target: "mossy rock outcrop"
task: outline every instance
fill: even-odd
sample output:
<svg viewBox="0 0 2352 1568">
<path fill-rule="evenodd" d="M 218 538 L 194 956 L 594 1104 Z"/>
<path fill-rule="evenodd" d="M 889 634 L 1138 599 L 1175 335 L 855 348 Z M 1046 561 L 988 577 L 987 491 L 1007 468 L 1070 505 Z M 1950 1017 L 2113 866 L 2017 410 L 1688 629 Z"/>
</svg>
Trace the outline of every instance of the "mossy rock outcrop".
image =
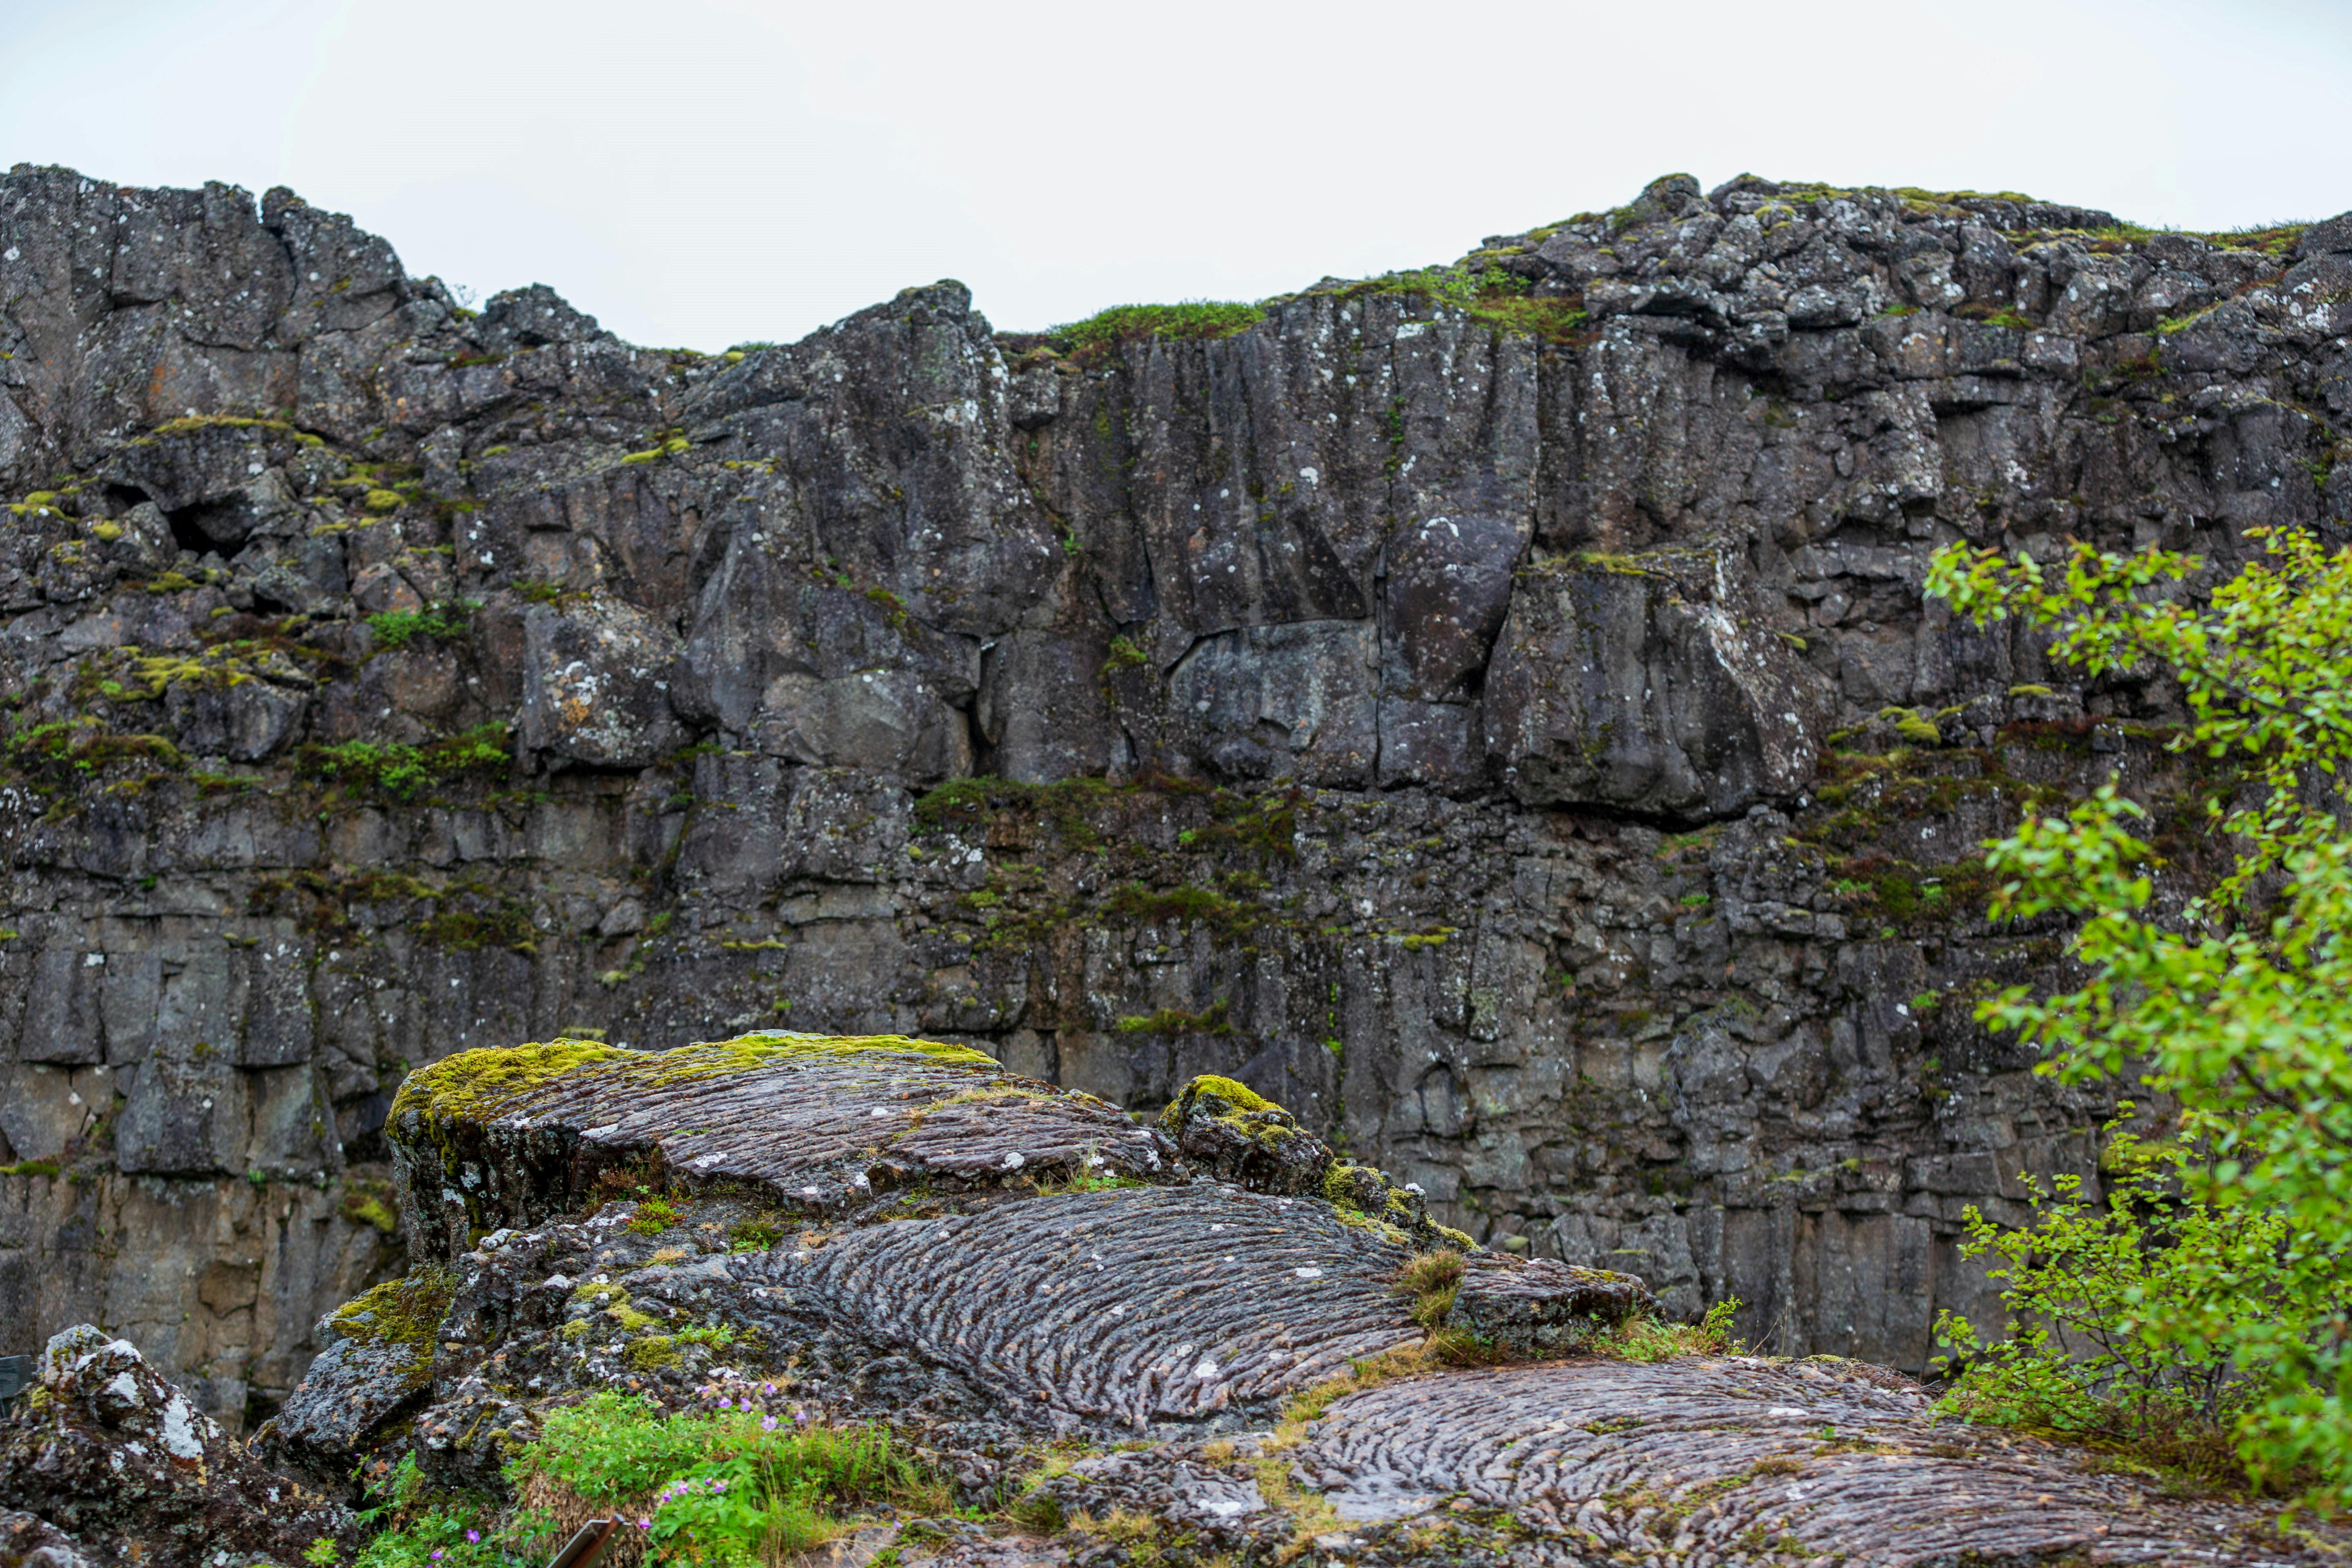
<svg viewBox="0 0 2352 1568">
<path fill-rule="evenodd" d="M 1295 1195 L 1317 1193 L 1337 1158 L 1329 1146 L 1303 1129 L 1286 1110 L 1233 1079 L 1213 1075 L 1195 1076 L 1155 1122 L 1195 1169 L 1258 1191 Z"/>
<path fill-rule="evenodd" d="M 499 1226 L 521 1227 L 580 1206 L 596 1191 L 747 1189 L 780 1208 L 814 1216 L 850 1214 L 909 1185 L 970 1188 L 1095 1173 L 1134 1180 L 1166 1179 L 1174 1148 L 1103 1100 L 1024 1078 L 967 1047 L 895 1036 L 833 1037 L 775 1031 L 646 1053 L 574 1038 L 457 1054 L 415 1073 L 404 1083 L 387 1121 L 400 1210 L 420 1258 L 446 1260 Z"/>
</svg>

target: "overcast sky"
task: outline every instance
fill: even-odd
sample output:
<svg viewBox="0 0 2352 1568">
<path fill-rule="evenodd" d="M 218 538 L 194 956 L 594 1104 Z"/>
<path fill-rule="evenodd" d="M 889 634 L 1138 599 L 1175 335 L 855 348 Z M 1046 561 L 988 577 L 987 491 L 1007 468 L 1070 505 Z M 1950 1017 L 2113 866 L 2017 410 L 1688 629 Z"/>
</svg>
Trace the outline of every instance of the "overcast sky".
<svg viewBox="0 0 2352 1568">
<path fill-rule="evenodd" d="M 1834 0 L 1342 5 L 1200 0 L 1181 5 L 667 0 L 520 5 L 494 0 L 0 0 L 0 163 L 60 163 L 121 184 L 287 185 L 391 238 L 408 267 L 478 292 L 543 281 L 635 342 L 702 348 L 795 337 L 912 283 L 960 277 L 1000 328 L 1042 328 L 1125 301 L 1263 297 L 1315 280 L 1453 259 L 1485 237 L 1622 203 L 1657 174 L 1685 169 L 1710 186 L 1744 170 L 1783 179 L 2025 191 L 2154 224 L 2216 229 L 2352 209 L 2352 0 L 1985 0 L 1960 5 Z"/>
</svg>

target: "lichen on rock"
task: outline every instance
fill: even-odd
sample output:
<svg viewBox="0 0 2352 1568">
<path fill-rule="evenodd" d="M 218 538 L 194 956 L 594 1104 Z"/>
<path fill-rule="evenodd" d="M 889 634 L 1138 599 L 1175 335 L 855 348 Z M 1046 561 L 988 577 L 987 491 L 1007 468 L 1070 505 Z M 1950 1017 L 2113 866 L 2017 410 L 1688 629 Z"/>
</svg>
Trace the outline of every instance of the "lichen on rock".
<svg viewBox="0 0 2352 1568">
<path fill-rule="evenodd" d="M 241 1564 L 263 1558 L 289 1567 L 320 1538 L 348 1550 L 359 1537 L 350 1511 L 294 1479 L 269 1471 L 174 1386 L 159 1376 L 133 1345 L 82 1323 L 51 1337 L 39 1358 L 37 1394 L 0 1420 L 0 1510 L 29 1513 L 70 1539 L 77 1550 L 100 1563 L 135 1562 L 161 1568 L 210 1568 L 233 1552 Z"/>
</svg>

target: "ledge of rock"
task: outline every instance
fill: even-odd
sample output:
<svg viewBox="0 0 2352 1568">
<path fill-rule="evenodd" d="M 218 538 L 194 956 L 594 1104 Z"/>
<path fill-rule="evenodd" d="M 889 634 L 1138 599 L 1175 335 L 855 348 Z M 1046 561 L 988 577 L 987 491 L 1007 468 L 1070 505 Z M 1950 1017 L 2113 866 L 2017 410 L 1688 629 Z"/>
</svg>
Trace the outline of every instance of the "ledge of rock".
<svg viewBox="0 0 2352 1568">
<path fill-rule="evenodd" d="M 1172 1149 L 1108 1102 L 1010 1073 L 977 1050 L 898 1037 L 835 1037 L 777 1031 L 651 1053 L 573 1039 L 457 1054 L 411 1076 L 393 1106 L 388 1126 L 399 1205 L 415 1248 L 444 1260 L 489 1227 L 529 1225 L 578 1205 L 607 1171 L 667 1177 L 690 1188 L 725 1184 L 755 1188 L 769 1201 L 814 1217 L 865 1208 L 888 1192 L 918 1184 L 983 1187 L 1013 1179 L 1096 1173 L 1145 1179 L 1166 1173 Z"/>
<path fill-rule="evenodd" d="M 1712 554 L 1676 550 L 1638 558 L 1597 555 L 1566 558 L 1527 568 L 1498 640 L 1486 707 L 1489 747 L 1519 800 L 1533 805 L 1597 806 L 1674 818 L 1733 816 L 1758 804 L 1799 796 L 1814 778 L 1822 692 L 1820 680 L 1780 635 L 1727 602 L 1733 574 Z"/>
</svg>

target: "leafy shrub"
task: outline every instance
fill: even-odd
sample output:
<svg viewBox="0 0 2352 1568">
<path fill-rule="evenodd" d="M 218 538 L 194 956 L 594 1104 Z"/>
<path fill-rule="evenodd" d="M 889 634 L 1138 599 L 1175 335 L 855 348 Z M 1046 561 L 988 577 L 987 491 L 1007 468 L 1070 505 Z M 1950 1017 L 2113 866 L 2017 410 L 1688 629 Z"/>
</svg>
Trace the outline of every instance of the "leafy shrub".
<svg viewBox="0 0 2352 1568">
<path fill-rule="evenodd" d="M 359 1523 L 377 1531 L 353 1559 L 353 1568 L 535 1568 L 545 1555 L 529 1524 L 499 1531 L 488 1505 L 478 1499 L 433 1495 L 412 1453 L 367 1489 L 373 1506 L 359 1514 Z M 321 1564 L 337 1561 L 329 1541 L 323 1552 L 315 1542 L 304 1560 Z M 521 1546 L 520 1554 L 509 1545 Z"/>
<path fill-rule="evenodd" d="M 2033 1234 L 2057 1249 L 2044 1266 L 2008 1249 L 2010 1290 L 2027 1318 L 1967 1371 L 1957 1395 L 1989 1418 L 2141 1424 L 2183 1400 L 2228 1428 L 2245 1477 L 2326 1509 L 2352 1505 L 2352 1276 L 2340 1247 L 2352 1218 L 2352 858 L 2338 781 L 2352 758 L 2352 552 L 2329 552 L 2305 530 L 2254 530 L 2265 552 L 2202 603 L 2173 588 L 2204 569 L 2201 558 L 2155 549 L 2122 557 L 2077 542 L 2060 571 L 1957 545 L 1937 553 L 1927 586 L 1979 624 L 2017 616 L 2055 634 L 2050 655 L 2099 675 L 2158 671 L 2177 681 L 2191 719 L 2174 749 L 2242 760 L 2253 789 L 2235 810 L 2211 800 L 2207 831 L 2234 854 L 2231 872 L 2175 914 L 2155 905 L 2156 852 L 2126 828 L 2147 814 L 2109 783 L 2062 816 L 2031 817 L 1988 853 L 1995 919 L 2078 918 L 2071 955 L 2091 977 L 2080 989 L 2042 999 L 2018 985 L 1978 1004 L 1977 1018 L 2043 1047 L 2046 1071 L 2071 1081 L 2137 1077 L 2179 1103 L 2179 1155 L 2124 1168 L 2123 1206 L 2086 1215 L 2076 1190 L 2061 1193 Z M 2088 1374 L 2071 1368 L 2059 1326 L 2104 1336 L 2105 1360 Z M 2183 1192 L 2158 1221 L 2148 1178 L 2159 1172 Z"/>
<path fill-rule="evenodd" d="M 2257 1391 L 2234 1362 L 2231 1324 L 2248 1315 L 2307 1312 L 2311 1305 L 2282 1299 L 2294 1279 L 2276 1265 L 2292 1240 L 2285 1218 L 2275 1213 L 2244 1213 L 2200 1191 L 2205 1174 L 2189 1150 L 2176 1142 L 2150 1142 L 2126 1131 L 2116 1131 L 2103 1161 L 2109 1173 L 2104 1203 L 2085 1195 L 2081 1175 L 2058 1175 L 2049 1190 L 2027 1178 L 2039 1218 L 2030 1229 L 2004 1229 L 1969 1208 L 1963 1255 L 2001 1259 L 1990 1272 L 2011 1315 L 2005 1338 L 1988 1344 L 1969 1321 L 1948 1310 L 1939 1317 L 1937 1334 L 1966 1369 L 1943 1407 L 1963 1418 L 2049 1432 L 2113 1447 L 2212 1479 L 2244 1480 L 2232 1435 Z"/>
</svg>

